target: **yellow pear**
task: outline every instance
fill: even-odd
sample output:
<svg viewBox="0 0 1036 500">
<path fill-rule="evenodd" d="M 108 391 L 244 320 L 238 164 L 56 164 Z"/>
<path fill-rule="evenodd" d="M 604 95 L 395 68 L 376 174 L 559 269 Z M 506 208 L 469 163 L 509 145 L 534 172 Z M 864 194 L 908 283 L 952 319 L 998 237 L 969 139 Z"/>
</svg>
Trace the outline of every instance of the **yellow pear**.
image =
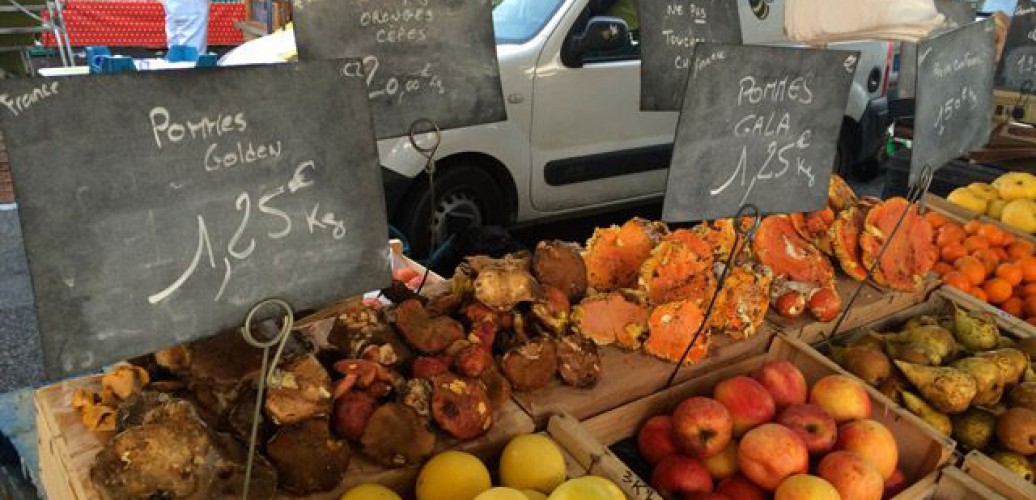
<svg viewBox="0 0 1036 500">
<path fill-rule="evenodd" d="M 1005 224 L 1021 231 L 1029 233 L 1036 232 L 1036 201 L 1029 199 L 1017 199 L 1007 203 L 1003 210 L 1001 217 L 1001 221 Z"/>
<path fill-rule="evenodd" d="M 1004 207 L 1006 206 L 1008 202 L 1004 200 L 997 198 L 999 199 L 992 200 L 988 202 L 986 213 L 988 216 L 996 220 L 1000 220 L 1001 219 Z"/>
<path fill-rule="evenodd" d="M 999 197 L 1007 201 L 1022 199 L 1036 199 L 1036 176 L 1026 172 L 1011 172 L 1001 176 L 991 184 L 999 192 Z"/>
<path fill-rule="evenodd" d="M 967 189 L 988 202 L 999 198 L 998 190 L 989 184 L 980 182 L 976 182 L 967 186 Z"/>
<path fill-rule="evenodd" d="M 957 188 L 949 194 L 947 198 L 951 203 L 972 211 L 980 213 L 985 213 L 988 205 L 988 201 L 978 196 L 975 192 L 965 188 Z"/>
</svg>

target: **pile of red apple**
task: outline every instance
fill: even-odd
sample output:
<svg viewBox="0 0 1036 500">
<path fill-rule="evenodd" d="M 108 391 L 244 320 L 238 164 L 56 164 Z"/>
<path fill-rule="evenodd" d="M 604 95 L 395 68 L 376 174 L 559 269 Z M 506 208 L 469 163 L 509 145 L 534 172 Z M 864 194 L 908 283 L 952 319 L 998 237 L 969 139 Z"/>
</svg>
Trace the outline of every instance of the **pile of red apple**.
<svg viewBox="0 0 1036 500">
<path fill-rule="evenodd" d="M 693 397 L 682 402 L 671 415 L 653 416 L 640 428 L 636 443 L 644 458 L 654 466 L 651 481 L 653 487 L 668 499 L 750 500 L 772 498 L 780 500 L 879 500 L 892 497 L 905 487 L 905 476 L 897 469 L 898 449 L 892 433 L 880 423 L 871 419 L 871 400 L 862 383 L 845 376 L 833 375 L 820 379 L 810 389 L 801 371 L 788 361 L 771 361 L 750 376 L 737 376 L 720 382 L 714 389 L 713 398 Z"/>
</svg>

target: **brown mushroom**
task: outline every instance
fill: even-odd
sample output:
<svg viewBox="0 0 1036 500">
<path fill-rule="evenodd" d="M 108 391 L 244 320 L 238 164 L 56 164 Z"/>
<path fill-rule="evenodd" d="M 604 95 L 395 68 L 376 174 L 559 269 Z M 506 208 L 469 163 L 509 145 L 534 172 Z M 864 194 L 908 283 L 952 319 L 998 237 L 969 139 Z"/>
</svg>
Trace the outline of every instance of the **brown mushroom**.
<svg viewBox="0 0 1036 500">
<path fill-rule="evenodd" d="M 401 467 L 421 463 L 432 454 L 436 441 L 435 433 L 428 429 L 427 421 L 423 419 L 412 409 L 399 403 L 388 403 L 375 410 L 368 422 L 361 440 L 364 452 L 383 466 L 390 467 Z"/>
<path fill-rule="evenodd" d="M 533 266 L 535 277 L 541 284 L 554 287 L 564 292 L 571 301 L 577 301 L 585 295 L 587 286 L 587 274 L 586 267 L 578 244 L 555 240 L 553 241 L 542 241 L 538 244 L 534 255 Z"/>
<path fill-rule="evenodd" d="M 327 420 L 313 419 L 286 426 L 280 428 L 267 444 L 267 456 L 276 469 L 280 486 L 287 491 L 300 495 L 328 491 L 336 487 L 345 475 L 351 457 L 348 442 L 332 437 Z"/>
<path fill-rule="evenodd" d="M 428 354 L 435 354 L 442 351 L 455 341 L 465 337 L 462 325 L 456 321 L 446 316 L 433 317 L 418 301 L 408 300 L 397 306 L 394 312 L 396 326 L 407 341 L 409 343 L 422 352 Z"/>
<path fill-rule="evenodd" d="M 116 410 L 110 407 L 101 405 L 92 405 L 84 408 L 81 417 L 84 424 L 89 430 L 97 432 L 108 432 L 116 430 L 117 416 Z"/>
<path fill-rule="evenodd" d="M 435 378 L 432 382 L 433 387 L 432 414 L 435 421 L 446 433 L 458 439 L 467 440 L 480 436 L 489 430 L 493 422 L 491 405 L 481 381 L 461 378 L 447 373 Z"/>
<path fill-rule="evenodd" d="M 306 355 L 276 371 L 269 381 L 269 386 L 264 403 L 265 412 L 276 425 L 289 425 L 329 414 L 331 407 L 331 380 L 329 375 L 314 355 Z"/>
<path fill-rule="evenodd" d="M 119 399 L 125 399 L 137 392 L 139 392 L 151 381 L 148 372 L 144 369 L 138 366 L 128 365 L 121 365 L 102 376 L 101 383 L 103 388 L 111 390 Z"/>
<path fill-rule="evenodd" d="M 368 422 L 378 405 L 376 399 L 367 393 L 350 391 L 335 399 L 333 418 L 333 430 L 337 436 L 354 441 L 359 441 L 365 430 Z"/>
<path fill-rule="evenodd" d="M 595 343 L 578 335 L 567 335 L 557 342 L 558 372 L 564 382 L 575 387 L 582 388 L 593 387 L 597 382 L 602 370 L 601 360 Z"/>
<path fill-rule="evenodd" d="M 502 371 L 516 391 L 523 392 L 533 391 L 547 386 L 553 378 L 558 369 L 557 350 L 554 340 L 541 337 L 524 342 L 509 350 L 504 356 L 501 363 Z"/>
</svg>

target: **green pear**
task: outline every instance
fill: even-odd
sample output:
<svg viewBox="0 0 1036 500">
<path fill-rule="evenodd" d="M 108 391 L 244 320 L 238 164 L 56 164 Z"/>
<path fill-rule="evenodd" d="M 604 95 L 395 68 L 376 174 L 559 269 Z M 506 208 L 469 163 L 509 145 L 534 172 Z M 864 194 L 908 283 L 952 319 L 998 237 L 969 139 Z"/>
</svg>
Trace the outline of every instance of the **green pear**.
<svg viewBox="0 0 1036 500">
<path fill-rule="evenodd" d="M 989 359 L 995 362 L 1001 370 L 1002 377 L 1001 379 L 1005 388 L 1012 387 L 1018 383 L 1023 375 L 1029 367 L 1030 359 L 1025 353 L 1018 349 L 1006 348 L 976 353 L 976 356 Z"/>
<path fill-rule="evenodd" d="M 1024 407 L 1036 411 L 1036 382 L 1030 381 L 1028 382 L 1023 382 L 1012 389 L 1009 394 L 1008 399 L 1011 407 Z"/>
<path fill-rule="evenodd" d="M 966 372 L 950 367 L 931 367 L 907 363 L 897 360 L 895 364 L 912 384 L 931 405 L 941 412 L 954 414 L 963 412 L 968 409 L 977 392 L 977 384 L 974 378 Z"/>
<path fill-rule="evenodd" d="M 930 315 L 921 315 L 910 319 L 903 326 L 903 331 L 908 331 L 924 326 L 938 326 L 939 324 L 938 319 Z"/>
<path fill-rule="evenodd" d="M 840 364 L 848 371 L 872 386 L 878 386 L 889 377 L 891 370 L 891 363 L 886 355 L 880 350 L 868 347 L 854 347 L 845 348 L 840 355 L 842 360 Z"/>
<path fill-rule="evenodd" d="M 968 373 L 975 379 L 977 386 L 977 393 L 971 404 L 982 406 L 995 405 L 1003 395 L 1004 388 L 1001 371 L 997 364 L 990 359 L 978 357 L 970 357 L 958 360 L 951 364 L 952 367 Z"/>
<path fill-rule="evenodd" d="M 952 418 L 952 436 L 957 442 L 970 449 L 983 450 L 988 446 L 995 434 L 996 417 L 989 412 L 978 408 L 972 408 L 967 411 Z"/>
<path fill-rule="evenodd" d="M 997 346 L 1000 335 L 999 329 L 992 314 L 983 312 L 970 312 L 953 304 L 954 312 L 954 325 L 953 332 L 955 337 L 964 348 L 973 352 L 990 350 Z"/>
<path fill-rule="evenodd" d="M 991 458 L 998 463 L 1031 484 L 1036 478 L 1036 474 L 1031 463 L 1023 456 L 1017 453 L 1004 451 L 992 453 Z"/>
<path fill-rule="evenodd" d="M 953 427 L 950 417 L 927 404 L 922 398 L 908 391 L 901 391 L 900 394 L 904 406 L 910 411 L 941 433 L 948 436 L 953 432 Z"/>
<path fill-rule="evenodd" d="M 936 325 L 922 325 L 910 330 L 895 334 L 885 336 L 886 340 L 896 345 L 897 351 L 901 348 L 908 352 L 919 349 L 927 355 L 932 365 L 938 365 L 955 353 L 956 349 L 956 343 L 952 332 Z M 904 348 L 901 346 L 910 346 Z"/>
</svg>

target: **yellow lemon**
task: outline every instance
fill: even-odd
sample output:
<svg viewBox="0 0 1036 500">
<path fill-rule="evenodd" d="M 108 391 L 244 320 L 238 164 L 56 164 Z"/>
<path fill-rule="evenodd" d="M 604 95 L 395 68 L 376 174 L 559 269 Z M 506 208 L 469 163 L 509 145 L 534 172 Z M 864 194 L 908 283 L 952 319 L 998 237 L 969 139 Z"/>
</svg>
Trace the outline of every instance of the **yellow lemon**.
<svg viewBox="0 0 1036 500">
<path fill-rule="evenodd" d="M 1003 210 L 1001 221 L 1005 224 L 1021 231 L 1031 233 L 1036 232 L 1036 201 L 1025 199 L 1017 199 L 1007 203 Z"/>
<path fill-rule="evenodd" d="M 998 199 L 989 201 L 986 212 L 987 215 L 997 220 L 1001 219 L 1004 207 L 1006 206 L 1008 202 L 1004 200 L 998 198 Z"/>
<path fill-rule="evenodd" d="M 521 492 L 529 500 L 547 500 L 547 496 L 537 491 L 528 489 L 522 489 Z"/>
<path fill-rule="evenodd" d="M 492 486 L 490 475 L 484 464 L 476 457 L 467 453 L 455 451 L 446 451 L 435 456 L 422 468 L 418 476 L 416 489 L 418 500 L 471 500 L 481 493 L 489 490 Z"/>
<path fill-rule="evenodd" d="M 951 203 L 979 213 L 985 213 L 988 204 L 988 201 L 978 196 L 975 192 L 965 188 L 957 188 L 949 194 L 947 198 Z"/>
<path fill-rule="evenodd" d="M 475 497 L 474 500 L 528 500 L 525 494 L 518 490 L 505 487 L 496 487 L 482 493 Z"/>
<path fill-rule="evenodd" d="M 400 496 L 391 490 L 381 485 L 367 483 L 359 485 L 344 493 L 340 500 L 402 500 Z"/>
<path fill-rule="evenodd" d="M 581 478 L 586 482 L 600 486 L 604 490 L 610 493 L 613 499 L 614 500 L 626 500 L 626 496 L 618 486 L 614 482 L 599 476 L 590 475 Z"/>
<path fill-rule="evenodd" d="M 979 197 L 985 200 L 990 201 L 998 198 L 999 196 L 998 190 L 989 184 L 979 182 L 975 182 L 967 186 L 967 189 L 975 194 Z"/>
<path fill-rule="evenodd" d="M 500 461 L 500 472 L 501 484 L 508 487 L 520 489 L 532 489 L 546 494 L 552 491 L 566 479 L 566 467 L 561 451 L 552 440 L 542 435 L 530 434 L 515 437 L 505 446 Z"/>
<path fill-rule="evenodd" d="M 617 493 L 609 488 L 604 482 L 606 480 L 592 476 L 587 476 L 567 481 L 556 488 L 547 499 L 550 500 L 625 500 L 625 496 L 619 490 Z"/>
<path fill-rule="evenodd" d="M 1007 201 L 1012 201 L 1018 199 L 1032 199 L 1036 198 L 1036 176 L 1027 172 L 1011 172 L 1001 176 L 993 182 L 992 186 L 998 191 L 999 197 Z"/>
</svg>

